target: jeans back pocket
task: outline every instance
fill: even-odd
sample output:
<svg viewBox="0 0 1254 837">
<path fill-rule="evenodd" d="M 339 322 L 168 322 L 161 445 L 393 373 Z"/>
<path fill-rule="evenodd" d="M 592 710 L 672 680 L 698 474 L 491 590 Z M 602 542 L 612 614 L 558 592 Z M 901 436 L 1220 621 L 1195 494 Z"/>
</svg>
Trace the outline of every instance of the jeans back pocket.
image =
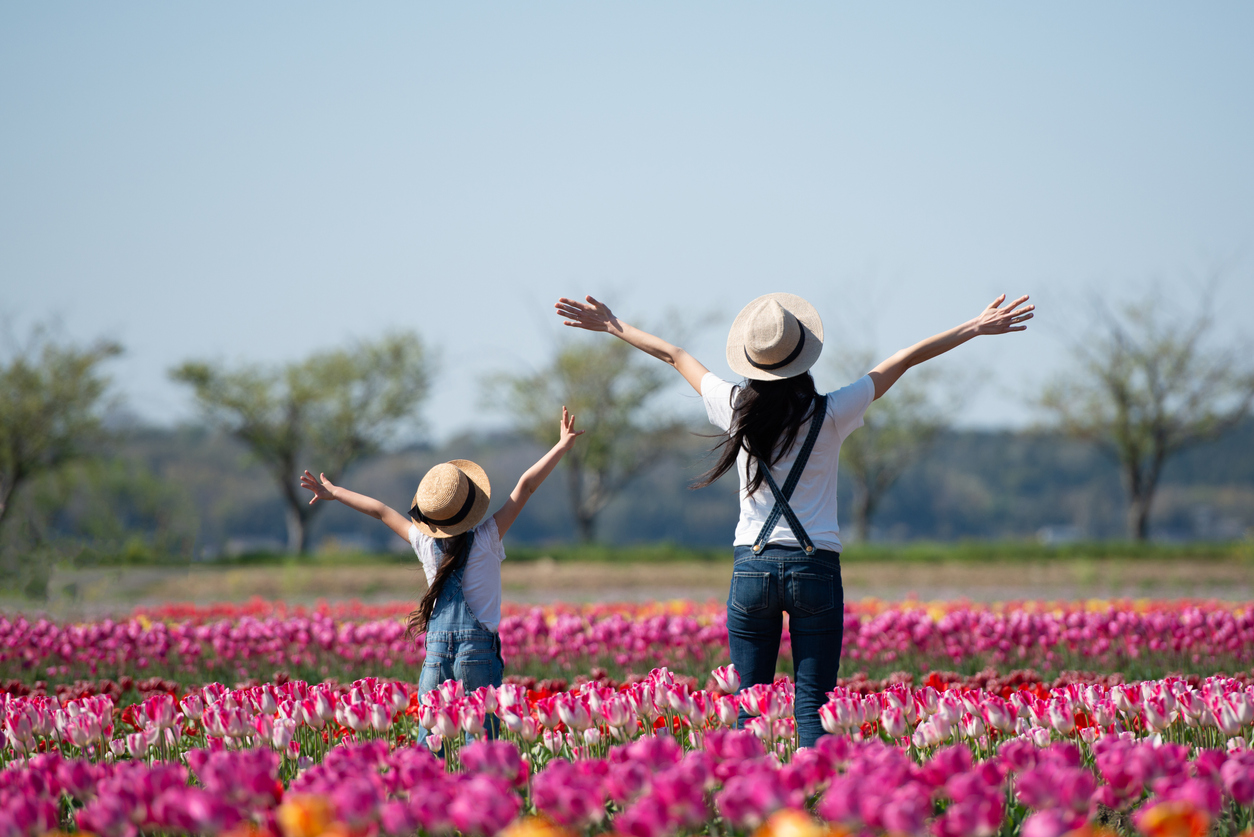
<svg viewBox="0 0 1254 837">
<path fill-rule="evenodd" d="M 771 574 L 766 572 L 733 571 L 733 575 L 729 600 L 730 605 L 745 613 L 753 613 L 767 609 L 770 605 L 770 586 Z"/>
<path fill-rule="evenodd" d="M 799 615 L 816 616 L 831 610 L 835 607 L 834 580 L 831 576 L 812 573 L 796 572 L 789 575 L 789 584 L 793 607 Z"/>
</svg>

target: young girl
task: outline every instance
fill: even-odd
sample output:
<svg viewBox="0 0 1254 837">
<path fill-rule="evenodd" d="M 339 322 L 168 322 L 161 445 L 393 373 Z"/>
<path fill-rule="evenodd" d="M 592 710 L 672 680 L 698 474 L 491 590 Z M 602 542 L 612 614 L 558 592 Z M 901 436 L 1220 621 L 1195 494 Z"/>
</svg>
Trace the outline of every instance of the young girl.
<svg viewBox="0 0 1254 837">
<path fill-rule="evenodd" d="M 502 594 L 500 564 L 506 557 L 501 541 L 525 504 L 583 432 L 574 430 L 575 419 L 563 406 L 559 442 L 522 476 L 504 506 L 484 522 L 491 497 L 490 483 L 483 469 L 469 460 L 453 460 L 431 468 L 418 486 L 408 518 L 377 500 L 334 485 L 323 475 L 317 481 L 307 469 L 301 477 L 301 486 L 313 492 L 311 505 L 319 500 L 335 500 L 378 519 L 411 544 L 422 564 L 429 588 L 408 621 L 412 634 L 426 633 L 426 656 L 419 684 L 420 696 L 448 679 L 461 680 L 467 693 L 485 685 L 499 686 L 502 682 L 503 664 L 498 633 Z"/>
</svg>

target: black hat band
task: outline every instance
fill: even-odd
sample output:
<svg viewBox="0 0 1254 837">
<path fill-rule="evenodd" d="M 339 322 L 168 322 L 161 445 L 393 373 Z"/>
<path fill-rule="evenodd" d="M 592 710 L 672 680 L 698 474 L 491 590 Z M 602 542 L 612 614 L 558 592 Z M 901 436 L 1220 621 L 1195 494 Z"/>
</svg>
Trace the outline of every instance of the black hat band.
<svg viewBox="0 0 1254 837">
<path fill-rule="evenodd" d="M 798 358 L 804 346 L 806 337 L 806 329 L 800 326 L 800 337 L 794 350 L 783 360 L 777 363 L 771 364 L 760 364 L 754 361 L 749 355 L 746 348 L 744 351 L 745 357 L 750 365 L 757 369 L 765 371 L 769 371 L 781 368 L 791 363 Z"/>
<path fill-rule="evenodd" d="M 463 505 L 458 512 L 448 519 L 435 519 L 425 515 L 415 503 L 409 512 L 411 517 L 433 528 L 446 528 L 454 526 L 463 521 L 471 511 L 476 498 L 476 489 L 473 481 L 467 479 L 468 489 L 467 497 Z"/>
</svg>

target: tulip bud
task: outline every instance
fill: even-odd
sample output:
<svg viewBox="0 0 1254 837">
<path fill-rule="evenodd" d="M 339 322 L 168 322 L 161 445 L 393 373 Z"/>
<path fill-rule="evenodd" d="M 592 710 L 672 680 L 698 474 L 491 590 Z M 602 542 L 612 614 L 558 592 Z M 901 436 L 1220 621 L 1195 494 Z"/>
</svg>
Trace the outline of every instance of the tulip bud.
<svg viewBox="0 0 1254 837">
<path fill-rule="evenodd" d="M 881 721 L 883 728 L 888 736 L 893 739 L 900 739 L 906 734 L 908 726 L 903 707 L 899 706 L 889 706 L 881 713 Z"/>
<path fill-rule="evenodd" d="M 429 750 L 434 754 L 438 754 L 443 744 L 443 737 L 437 733 L 427 735 L 425 742 Z"/>
<path fill-rule="evenodd" d="M 184 714 L 189 718 L 195 720 L 199 720 L 203 714 L 204 710 L 204 701 L 200 694 L 193 692 L 185 696 L 180 702 L 180 706 Z"/>
<path fill-rule="evenodd" d="M 712 674 L 720 690 L 724 693 L 729 695 L 735 693 L 739 690 L 741 682 L 740 676 L 734 664 L 720 667 L 713 670 Z"/>
<path fill-rule="evenodd" d="M 438 686 L 438 693 L 445 703 L 451 703 L 465 697 L 464 686 L 462 682 L 458 680 L 446 680 Z"/>
<path fill-rule="evenodd" d="M 271 743 L 274 749 L 282 751 L 293 740 L 296 724 L 290 720 L 283 719 L 275 723 L 272 732 Z"/>
<path fill-rule="evenodd" d="M 827 733 L 835 735 L 839 734 L 843 731 L 843 726 L 831 701 L 819 707 L 819 717 L 823 728 Z"/>
<path fill-rule="evenodd" d="M 443 737 L 451 737 L 456 734 L 458 727 L 457 723 L 447 710 L 441 709 L 436 711 L 435 715 L 434 724 L 432 728 L 435 733 Z"/>
<path fill-rule="evenodd" d="M 469 703 L 463 707 L 461 722 L 462 729 L 471 736 L 477 736 L 483 733 L 486 716 L 483 706 Z"/>
<path fill-rule="evenodd" d="M 739 703 L 736 695 L 729 695 L 719 698 L 715 703 L 716 714 L 720 723 L 725 726 L 730 727 L 734 727 L 737 722 L 739 710 Z"/>
<path fill-rule="evenodd" d="M 543 745 L 554 755 L 560 752 L 565 743 L 561 734 L 551 729 L 545 728 L 542 734 Z"/>
<path fill-rule="evenodd" d="M 128 751 L 131 757 L 135 759 L 140 759 L 147 752 L 149 745 L 146 734 L 142 732 L 139 732 L 125 736 L 125 740 Z"/>
<path fill-rule="evenodd" d="M 1064 700 L 1054 700 L 1049 703 L 1048 712 L 1050 726 L 1061 734 L 1067 735 L 1075 729 L 1075 717 Z"/>
<path fill-rule="evenodd" d="M 485 713 L 491 713 L 496 712 L 498 705 L 498 700 L 496 690 L 491 686 L 485 686 L 476 689 L 472 696 L 475 701 L 484 707 Z"/>
<path fill-rule="evenodd" d="M 1241 725 L 1236 713 L 1231 705 L 1225 701 L 1219 701 L 1214 714 L 1219 729 L 1226 735 L 1230 737 L 1235 735 L 1240 731 Z"/>
<path fill-rule="evenodd" d="M 1239 722 L 1242 726 L 1249 725 L 1254 722 L 1254 706 L 1249 699 L 1245 692 L 1235 691 L 1229 696 L 1229 702 L 1232 707 Z"/>
</svg>

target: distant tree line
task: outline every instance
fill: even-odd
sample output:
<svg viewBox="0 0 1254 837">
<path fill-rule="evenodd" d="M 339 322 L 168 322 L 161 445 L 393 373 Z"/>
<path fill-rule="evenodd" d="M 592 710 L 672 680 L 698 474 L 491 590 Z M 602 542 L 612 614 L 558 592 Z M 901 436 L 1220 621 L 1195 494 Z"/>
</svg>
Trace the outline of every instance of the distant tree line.
<svg viewBox="0 0 1254 837">
<path fill-rule="evenodd" d="M 9 349 L 0 362 L 0 567 L 8 577 L 20 561 L 74 530 L 81 548 L 195 550 L 224 540 L 203 530 L 225 517 L 238 532 L 271 531 L 280 519 L 287 551 L 307 552 L 314 512 L 297 489 L 296 474 L 308 465 L 339 479 L 402 478 L 388 500 L 404 506 L 423 470 L 446 453 L 415 446 L 434 371 L 433 358 L 413 332 L 319 352 L 280 366 L 234 366 L 199 359 L 176 365 L 170 375 L 193 393 L 209 430 L 108 429 L 105 412 L 118 400 L 104 371 L 122 347 L 108 341 L 81 348 L 39 329 L 22 344 L 8 334 Z M 940 394 L 944 383 L 915 374 L 868 410 L 866 424 L 847 441 L 842 452 L 842 516 L 855 538 L 895 533 L 907 536 L 1022 535 L 1032 519 L 1071 525 L 1095 508 L 1122 506 L 1125 536 L 1143 540 L 1152 535 L 1155 503 L 1173 468 L 1189 451 L 1242 432 L 1254 401 L 1254 369 L 1246 346 L 1216 344 L 1209 308 L 1185 315 L 1153 293 L 1118 308 L 1103 308 L 1072 343 L 1073 364 L 1042 393 L 1037 405 L 1054 420 L 1046 433 L 1014 434 L 1013 456 L 1038 458 L 1018 469 L 1022 483 L 991 485 L 980 473 L 981 450 L 967 447 L 974 437 L 948 429 L 954 406 Z M 692 436 L 697 417 L 676 418 L 665 402 L 677 379 L 617 343 L 576 341 L 559 345 L 550 361 L 526 374 L 499 374 L 485 381 L 485 389 L 514 423 L 516 441 L 458 439 L 447 454 L 525 460 L 516 438 L 546 446 L 553 418 L 564 404 L 581 416 L 589 442 L 566 460 L 562 502 L 537 503 L 533 531 L 521 524 L 515 536 L 591 540 L 608 536 L 703 541 L 706 522 L 726 535 L 735 516 L 732 479 L 683 499 L 683 487 L 700 470 L 699 451 L 711 442 Z M 1078 528 L 1089 535 L 1111 535 L 1105 511 Z M 1050 507 L 1034 516 L 1015 513 L 1013 505 L 1035 496 Z M 237 508 L 238 478 L 250 472 L 248 509 Z M 1008 527 L 977 522 L 988 506 L 999 507 Z M 1048 496 L 1060 483 L 1074 478 L 1070 496 Z M 1103 495 L 1073 506 L 1098 481 Z M 936 493 L 927 504 L 915 495 L 925 483 Z M 629 535 L 615 521 L 630 506 Z M 860 373 L 856 361 L 843 371 L 851 378 Z M 893 521 L 910 507 L 911 523 Z M 1105 467 L 1093 463 L 1095 452 L 1107 457 Z M 112 487 L 93 499 L 93 485 Z"/>
</svg>

